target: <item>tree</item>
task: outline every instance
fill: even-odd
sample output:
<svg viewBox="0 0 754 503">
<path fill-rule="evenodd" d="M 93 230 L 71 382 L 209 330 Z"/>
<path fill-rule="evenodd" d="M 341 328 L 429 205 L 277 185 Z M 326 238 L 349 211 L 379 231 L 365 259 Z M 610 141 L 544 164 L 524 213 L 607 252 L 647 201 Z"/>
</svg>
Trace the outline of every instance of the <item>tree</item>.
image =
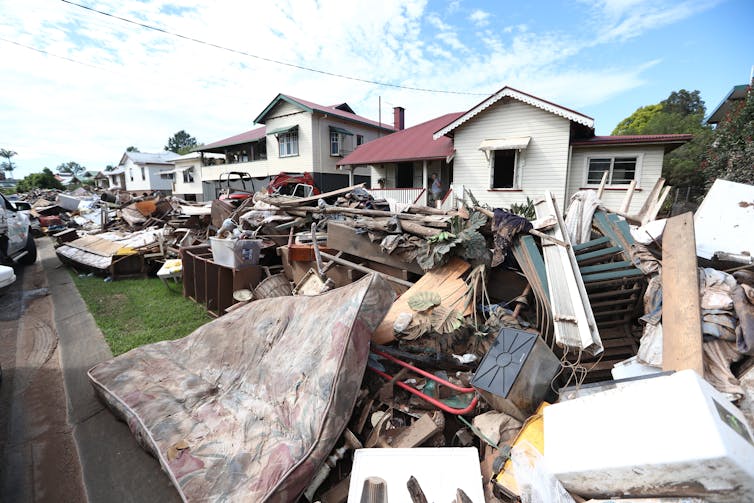
<svg viewBox="0 0 754 503">
<path fill-rule="evenodd" d="M 87 169 L 76 162 L 70 161 L 69 162 L 60 164 L 57 168 L 58 173 L 67 173 L 76 176 Z"/>
<path fill-rule="evenodd" d="M 683 89 L 671 92 L 668 98 L 657 104 L 641 107 L 617 125 L 612 135 L 636 135 L 685 133 L 693 135 L 693 139 L 686 144 L 666 154 L 664 158 L 662 175 L 669 185 L 680 187 L 696 187 L 701 189 L 705 184 L 705 177 L 701 168 L 704 153 L 712 140 L 712 128 L 703 124 L 705 106 L 698 91 L 689 92 Z"/>
<path fill-rule="evenodd" d="M 750 184 L 754 184 L 754 92 L 749 85 L 744 99 L 735 103 L 730 111 L 714 131 L 714 139 L 709 145 L 705 153 L 703 163 L 706 185 L 710 186 L 716 178 L 720 178 L 731 181 Z"/>
<path fill-rule="evenodd" d="M 128 148 L 127 146 L 126 152 L 140 152 L 140 151 L 137 147 L 133 146 L 129 146 Z"/>
<path fill-rule="evenodd" d="M 12 173 L 15 168 L 15 163 L 12 162 L 11 159 L 13 156 L 17 155 L 17 152 L 3 148 L 0 151 L 0 156 L 7 160 L 0 164 L 0 168 L 5 172 L 10 172 L 12 178 Z"/>
<path fill-rule="evenodd" d="M 196 138 L 188 134 L 185 130 L 181 130 L 168 139 L 168 143 L 164 148 L 164 150 L 174 152 L 180 154 L 185 154 L 189 152 L 198 145 Z"/>
<path fill-rule="evenodd" d="M 679 91 L 673 91 L 666 100 L 661 102 L 664 111 L 668 113 L 678 113 L 682 115 L 704 115 L 705 109 L 705 104 L 700 95 L 698 90 L 691 92 L 682 89 Z"/>
<path fill-rule="evenodd" d="M 42 173 L 34 173 L 27 176 L 17 183 L 17 190 L 20 192 L 27 192 L 35 188 L 48 189 L 56 189 L 63 190 L 64 186 L 60 181 L 56 179 L 54 174 L 49 168 L 45 167 Z"/>
</svg>

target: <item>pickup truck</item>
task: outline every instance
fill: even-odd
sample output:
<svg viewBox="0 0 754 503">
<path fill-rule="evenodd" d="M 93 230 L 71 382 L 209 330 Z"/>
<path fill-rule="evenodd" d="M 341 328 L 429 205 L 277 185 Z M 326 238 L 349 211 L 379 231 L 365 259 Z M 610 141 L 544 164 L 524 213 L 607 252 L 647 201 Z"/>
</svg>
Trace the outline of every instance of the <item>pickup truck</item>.
<svg viewBox="0 0 754 503">
<path fill-rule="evenodd" d="M 0 264 L 10 265 L 17 262 L 23 265 L 29 265 L 35 263 L 37 256 L 36 245 L 31 230 L 31 223 L 28 214 L 16 208 L 17 207 L 0 192 Z"/>
</svg>

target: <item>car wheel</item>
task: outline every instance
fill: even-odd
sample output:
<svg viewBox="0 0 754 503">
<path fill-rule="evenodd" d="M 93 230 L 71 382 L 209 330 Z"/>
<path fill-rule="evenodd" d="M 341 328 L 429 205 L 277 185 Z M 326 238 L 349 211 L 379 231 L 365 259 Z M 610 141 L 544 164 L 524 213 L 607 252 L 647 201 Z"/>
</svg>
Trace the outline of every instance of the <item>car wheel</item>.
<svg viewBox="0 0 754 503">
<path fill-rule="evenodd" d="M 36 262 L 37 256 L 37 250 L 35 242 L 30 229 L 29 229 L 25 251 L 27 252 L 24 256 L 19 259 L 19 263 L 23 265 L 30 265 Z"/>
</svg>

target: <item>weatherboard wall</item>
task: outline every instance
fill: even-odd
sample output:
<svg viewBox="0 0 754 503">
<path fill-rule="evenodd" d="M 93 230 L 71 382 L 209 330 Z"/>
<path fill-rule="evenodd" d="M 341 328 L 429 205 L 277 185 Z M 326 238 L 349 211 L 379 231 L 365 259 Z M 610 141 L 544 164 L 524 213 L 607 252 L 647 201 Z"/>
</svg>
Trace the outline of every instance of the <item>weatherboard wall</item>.
<svg viewBox="0 0 754 503">
<path fill-rule="evenodd" d="M 598 188 L 598 185 L 587 185 L 588 161 L 590 157 L 637 157 L 637 183 L 628 212 L 634 214 L 640 210 L 653 186 L 661 176 L 663 163 L 664 149 L 663 145 L 646 145 L 648 146 L 604 147 L 589 147 L 585 148 L 573 147 L 571 167 L 571 175 L 569 182 L 568 198 L 582 188 Z M 628 185 L 607 185 L 602 198 L 607 207 L 615 210 L 619 209 L 628 189 Z"/>
<path fill-rule="evenodd" d="M 453 183 L 465 185 L 479 201 L 495 207 L 508 207 L 514 203 L 525 203 L 527 198 L 540 198 L 548 190 L 552 191 L 560 206 L 564 202 L 569 149 L 570 122 L 566 119 L 535 107 L 512 99 L 504 99 L 453 130 L 455 152 Z M 527 148 L 519 152 L 517 163 L 517 188 L 492 190 L 490 162 L 484 152 L 479 149 L 481 142 L 490 139 L 500 139 L 527 136 L 531 138 Z"/>
</svg>

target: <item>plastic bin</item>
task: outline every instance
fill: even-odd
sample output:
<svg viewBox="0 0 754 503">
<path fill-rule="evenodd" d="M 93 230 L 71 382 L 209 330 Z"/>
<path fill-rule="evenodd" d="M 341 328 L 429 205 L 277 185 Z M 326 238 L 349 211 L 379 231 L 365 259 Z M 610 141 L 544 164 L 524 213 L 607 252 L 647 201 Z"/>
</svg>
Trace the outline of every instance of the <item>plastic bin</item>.
<svg viewBox="0 0 754 503">
<path fill-rule="evenodd" d="M 235 269 L 258 264 L 259 260 L 261 245 L 261 240 L 221 239 L 214 237 L 209 237 L 214 263 Z"/>
</svg>

